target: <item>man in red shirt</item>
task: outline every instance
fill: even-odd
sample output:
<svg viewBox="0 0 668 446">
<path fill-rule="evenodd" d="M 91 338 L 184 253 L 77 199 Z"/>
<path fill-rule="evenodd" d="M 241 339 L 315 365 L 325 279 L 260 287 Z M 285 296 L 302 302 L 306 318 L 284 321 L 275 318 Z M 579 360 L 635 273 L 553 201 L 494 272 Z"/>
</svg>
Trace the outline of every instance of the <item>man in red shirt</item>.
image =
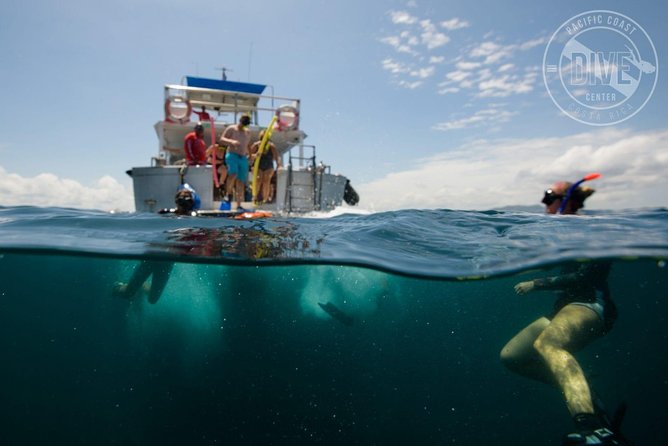
<svg viewBox="0 0 668 446">
<path fill-rule="evenodd" d="M 206 165 L 206 145 L 203 139 L 204 131 L 203 124 L 199 123 L 194 127 L 194 131 L 187 134 L 184 140 L 184 151 L 186 160 L 188 165 Z"/>
</svg>

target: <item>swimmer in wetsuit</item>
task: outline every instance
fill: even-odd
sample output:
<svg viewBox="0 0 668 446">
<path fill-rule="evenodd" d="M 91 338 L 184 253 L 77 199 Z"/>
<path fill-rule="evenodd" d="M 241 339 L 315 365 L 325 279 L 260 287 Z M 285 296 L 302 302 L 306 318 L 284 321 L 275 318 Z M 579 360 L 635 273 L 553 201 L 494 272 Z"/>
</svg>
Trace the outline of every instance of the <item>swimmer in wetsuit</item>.
<svg viewBox="0 0 668 446">
<path fill-rule="evenodd" d="M 620 433 L 614 432 L 604 419 L 604 414 L 596 413 L 590 388 L 581 367 L 573 355 L 609 331 L 618 315 L 615 306 L 611 299 L 607 281 L 611 266 L 608 261 L 585 263 L 575 267 L 567 267 L 557 276 L 521 282 L 514 286 L 516 294 L 521 295 L 540 290 L 558 290 L 559 294 L 551 315 L 538 319 L 523 329 L 504 346 L 501 352 L 501 361 L 507 368 L 516 373 L 557 387 L 563 394 L 569 411 L 576 425 L 576 432 L 564 436 L 563 445 L 627 445 Z M 595 192 L 591 189 L 562 181 L 546 191 L 542 202 L 546 205 L 546 213 L 574 214 L 584 206 L 584 200 Z"/>
</svg>

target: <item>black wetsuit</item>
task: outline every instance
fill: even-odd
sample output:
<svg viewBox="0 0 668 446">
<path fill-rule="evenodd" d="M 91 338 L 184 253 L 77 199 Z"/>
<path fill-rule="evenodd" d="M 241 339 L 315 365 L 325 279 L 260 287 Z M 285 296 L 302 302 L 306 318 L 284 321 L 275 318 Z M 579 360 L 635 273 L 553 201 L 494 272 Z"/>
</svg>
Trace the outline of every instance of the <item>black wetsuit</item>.
<svg viewBox="0 0 668 446">
<path fill-rule="evenodd" d="M 574 303 L 592 304 L 599 302 L 603 307 L 604 332 L 610 331 L 617 317 L 617 309 L 611 298 L 607 279 L 611 268 L 611 262 L 599 261 L 567 266 L 563 268 L 561 275 L 552 277 L 537 279 L 533 281 L 536 290 L 559 290 L 558 298 L 554 306 L 550 319 L 556 315 L 564 306 Z"/>
</svg>

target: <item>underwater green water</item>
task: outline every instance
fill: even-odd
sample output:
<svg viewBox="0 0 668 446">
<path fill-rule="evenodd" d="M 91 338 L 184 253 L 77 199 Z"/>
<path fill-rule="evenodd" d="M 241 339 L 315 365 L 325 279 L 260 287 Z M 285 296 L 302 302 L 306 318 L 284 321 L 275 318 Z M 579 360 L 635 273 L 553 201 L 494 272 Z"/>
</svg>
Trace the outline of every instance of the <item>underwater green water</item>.
<svg viewBox="0 0 668 446">
<path fill-rule="evenodd" d="M 432 280 L 350 266 L 327 265 L 243 266 L 176 262 L 159 302 L 151 305 L 142 291 L 131 301 L 112 294 L 116 281 L 127 282 L 140 261 L 78 254 L 7 252 L 0 258 L 0 445 L 73 445 L 358 444 L 559 445 L 561 436 L 572 430 L 572 423 L 558 391 L 509 373 L 499 362 L 499 350 L 521 328 L 550 310 L 555 299 L 549 291 L 517 297 L 512 286 L 519 281 L 555 273 L 559 265 L 554 262 L 516 273 L 479 280 Z M 616 260 L 608 284 L 621 315 L 612 331 L 577 355 L 594 388 L 611 410 L 623 400 L 630 406 L 622 430 L 639 445 L 665 445 L 665 422 L 668 418 L 668 335 L 666 331 L 668 269 L 657 259 Z M 331 302 L 351 319 L 334 318 L 317 304 Z"/>
</svg>

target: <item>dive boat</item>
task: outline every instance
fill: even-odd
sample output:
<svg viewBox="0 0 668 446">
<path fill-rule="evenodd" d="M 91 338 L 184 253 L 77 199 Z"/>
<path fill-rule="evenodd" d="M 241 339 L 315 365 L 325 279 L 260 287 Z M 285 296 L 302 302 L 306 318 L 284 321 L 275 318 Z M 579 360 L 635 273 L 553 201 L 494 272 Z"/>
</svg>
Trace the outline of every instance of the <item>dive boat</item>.
<svg viewBox="0 0 668 446">
<path fill-rule="evenodd" d="M 284 214 L 331 210 L 345 202 L 354 206 L 360 199 L 345 176 L 331 172 L 331 167 L 317 161 L 315 146 L 303 144 L 307 136 L 300 128 L 300 99 L 276 96 L 265 94 L 266 85 L 186 76 L 181 84 L 164 85 L 164 118 L 154 125 L 159 142 L 158 155 L 152 157 L 149 166 L 132 168 L 126 172 L 132 179 L 136 212 L 157 212 L 163 208 L 173 208 L 176 191 L 185 184 L 195 190 L 200 200 L 200 215 L 212 215 L 228 211 L 228 203 L 223 201 L 213 165 L 186 165 L 184 150 L 184 138 L 198 123 L 205 127 L 204 140 L 207 147 L 218 141 L 225 128 L 237 122 L 243 113 L 251 117 L 250 131 L 252 142 L 258 141 L 261 129 L 271 128 L 271 141 L 276 147 L 284 167 L 276 171 L 272 180 L 274 194 L 270 202 L 259 205 L 251 202 L 249 192 L 241 206 L 246 209 Z M 249 177 L 249 188 L 254 180 L 252 165 Z"/>
</svg>

